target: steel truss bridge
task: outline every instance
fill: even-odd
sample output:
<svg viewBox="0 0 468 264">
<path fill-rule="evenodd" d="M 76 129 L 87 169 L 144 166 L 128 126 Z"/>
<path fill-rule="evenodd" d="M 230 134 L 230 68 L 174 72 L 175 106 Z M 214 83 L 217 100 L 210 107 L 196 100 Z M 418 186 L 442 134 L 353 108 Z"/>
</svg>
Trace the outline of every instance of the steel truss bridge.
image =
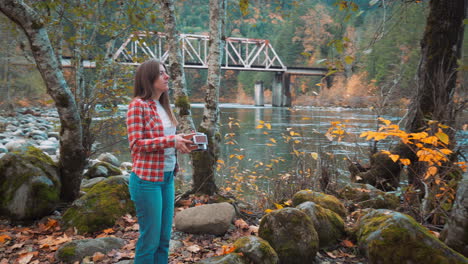
<svg viewBox="0 0 468 264">
<path fill-rule="evenodd" d="M 274 72 L 275 76 L 273 86 L 273 106 L 291 106 L 290 80 L 290 75 L 297 75 L 324 76 L 328 73 L 328 68 L 288 67 L 284 64 L 271 44 L 269 40 L 248 38 L 228 37 L 225 41 L 224 50 L 221 64 L 221 68 L 225 70 L 254 71 Z M 169 55 L 167 38 L 165 33 L 160 32 L 147 31 L 133 33 L 122 43 L 113 56 L 112 59 L 116 62 L 123 65 L 138 65 L 149 58 L 155 58 L 167 64 Z M 184 63 L 183 68 L 190 68 L 207 69 L 209 35 L 187 34 L 179 34 L 179 39 L 182 50 L 182 55 Z M 95 62 L 91 61 L 83 61 L 84 67 L 89 68 L 95 68 Z M 71 60 L 63 58 L 62 63 L 63 67 L 72 67 Z M 260 86 L 261 94 L 263 94 L 263 87 Z M 327 77 L 327 85 L 330 85 L 330 81 Z"/>
</svg>

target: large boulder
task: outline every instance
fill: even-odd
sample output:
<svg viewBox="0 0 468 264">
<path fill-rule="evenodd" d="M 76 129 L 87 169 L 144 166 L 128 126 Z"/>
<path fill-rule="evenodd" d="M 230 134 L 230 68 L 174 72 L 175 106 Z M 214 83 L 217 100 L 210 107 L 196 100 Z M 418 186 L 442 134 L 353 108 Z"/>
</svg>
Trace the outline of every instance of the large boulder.
<svg viewBox="0 0 468 264">
<path fill-rule="evenodd" d="M 121 175 L 122 171 L 117 167 L 109 163 L 105 162 L 97 162 L 89 168 L 85 174 L 84 173 L 84 178 L 89 179 L 100 177 L 108 177 L 112 176 Z"/>
<path fill-rule="evenodd" d="M 57 166 L 50 157 L 34 146 L 30 146 L 20 150 L 9 152 L 0 159 L 0 214 L 8 217 L 14 220 L 24 220 L 37 219 L 49 214 L 55 209 L 60 200 L 60 190 L 61 186 Z"/>
<path fill-rule="evenodd" d="M 115 237 L 101 237 L 103 238 L 89 239 L 75 240 L 64 244 L 56 251 L 55 256 L 57 259 L 66 263 L 73 263 L 76 261 L 80 262 L 84 257 L 89 256 L 93 256 L 94 253 L 99 252 L 105 254 L 110 251 L 114 249 L 120 249 L 126 243 L 123 239 Z"/>
<path fill-rule="evenodd" d="M 87 193 L 78 199 L 74 201 L 71 207 L 67 209 L 62 218 L 64 227 L 67 228 L 72 226 L 77 228 L 79 234 L 90 233 L 112 227 L 117 219 L 126 214 L 135 214 L 135 210 L 133 202 L 130 198 L 128 187 L 128 182 L 126 178 L 122 176 L 114 176 L 98 183 L 89 189 Z"/>
<path fill-rule="evenodd" d="M 322 193 L 309 190 L 302 190 L 293 195 L 292 202 L 294 207 L 302 203 L 307 201 L 311 201 L 325 208 L 329 209 L 333 211 L 342 217 L 346 217 L 346 209 L 341 201 L 337 198 L 333 196 Z"/>
<path fill-rule="evenodd" d="M 119 167 L 120 165 L 120 163 L 117 157 L 116 157 L 111 153 L 106 152 L 99 155 L 97 159 L 101 161 L 106 162 L 114 166 Z"/>
<path fill-rule="evenodd" d="M 359 247 L 366 255 L 370 263 L 388 264 L 401 263 L 405 264 L 420 263 L 430 264 L 451 263 L 468 263 L 468 260 L 460 254 L 447 246 L 429 232 L 429 230 L 421 225 L 408 215 L 390 210 L 386 209 L 364 209 L 359 216 L 359 220 L 356 226 L 356 235 Z"/>
<path fill-rule="evenodd" d="M 452 208 L 446 224 L 441 234 L 441 240 L 445 242 L 449 246 L 459 252 L 468 258 L 468 174 L 465 174 L 465 176 L 459 184 L 454 204 Z"/>
<path fill-rule="evenodd" d="M 260 222 L 259 231 L 259 236 L 267 241 L 277 253 L 281 263 L 293 264 L 312 263 L 314 260 L 319 247 L 319 239 L 314 227 L 313 223 L 309 216 L 300 210 L 295 208 L 284 208 L 282 209 L 276 210 L 263 216 Z"/>
<path fill-rule="evenodd" d="M 252 264 L 279 264 L 279 259 L 277 254 L 267 241 L 259 237 L 255 236 L 245 236 L 236 240 L 233 245 L 235 248 L 234 252 L 242 253 L 244 257 L 248 258 Z"/>
<path fill-rule="evenodd" d="M 247 264 L 249 263 L 241 254 L 237 253 L 230 253 L 224 255 L 211 257 L 206 259 L 200 260 L 202 261 L 197 262 L 197 264 Z"/>
<path fill-rule="evenodd" d="M 351 202 L 352 207 L 359 209 L 369 208 L 380 209 L 396 209 L 400 204 L 400 200 L 394 193 L 386 192 L 378 189 L 373 186 L 368 184 L 356 183 L 351 183 L 338 190 L 338 196 L 342 199 L 347 200 Z"/>
<path fill-rule="evenodd" d="M 334 212 L 319 205 L 313 202 L 307 201 L 295 207 L 308 215 L 311 219 L 317 232 L 319 239 L 319 248 L 325 248 L 334 245 L 341 239 L 346 235 L 343 219 L 339 215 Z"/>
<path fill-rule="evenodd" d="M 209 234 L 220 235 L 226 233 L 235 215 L 235 209 L 231 204 L 224 202 L 225 203 L 209 204 L 189 208 L 177 213 L 174 220 L 176 230 L 188 233 L 199 234 Z"/>
</svg>

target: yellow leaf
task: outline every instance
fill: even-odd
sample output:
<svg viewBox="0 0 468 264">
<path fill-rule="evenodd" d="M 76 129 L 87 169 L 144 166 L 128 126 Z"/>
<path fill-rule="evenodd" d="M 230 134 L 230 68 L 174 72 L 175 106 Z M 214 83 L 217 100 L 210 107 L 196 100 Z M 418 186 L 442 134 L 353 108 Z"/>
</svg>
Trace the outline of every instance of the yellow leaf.
<svg viewBox="0 0 468 264">
<path fill-rule="evenodd" d="M 218 163 L 222 164 L 226 163 L 222 160 L 221 159 L 217 160 Z"/>
<path fill-rule="evenodd" d="M 440 149 L 439 151 L 446 155 L 448 155 L 452 153 L 454 153 L 449 149 Z"/>
<path fill-rule="evenodd" d="M 389 125 L 391 124 L 391 121 L 387 120 L 383 118 L 379 117 L 378 120 L 379 120 L 384 123 L 384 124 L 388 126 Z"/>
<path fill-rule="evenodd" d="M 345 63 L 348 64 L 352 64 L 352 63 L 354 60 L 355 59 L 351 56 L 346 56 L 345 59 Z"/>
<path fill-rule="evenodd" d="M 271 124 L 269 123 L 265 123 L 265 125 L 270 131 L 271 127 Z"/>
<path fill-rule="evenodd" d="M 263 128 L 263 125 L 259 124 L 260 125 L 257 125 L 256 129 L 260 129 Z"/>
<path fill-rule="evenodd" d="M 398 155 L 392 155 L 394 154 L 388 156 L 395 162 L 398 161 L 398 160 L 400 156 Z"/>
<path fill-rule="evenodd" d="M 411 164 L 410 160 L 408 159 L 400 159 L 400 161 L 402 164 L 407 166 Z"/>
<path fill-rule="evenodd" d="M 424 178 L 426 179 L 430 176 L 432 176 L 436 174 L 438 170 L 437 167 L 433 166 L 429 167 Z"/>
<path fill-rule="evenodd" d="M 435 134 L 438 139 L 443 143 L 447 145 L 449 144 L 449 139 L 448 135 L 443 132 L 439 132 Z"/>
<path fill-rule="evenodd" d="M 267 209 L 263 212 L 268 213 L 269 213 L 273 211 L 272 209 Z"/>
<path fill-rule="evenodd" d="M 268 139 L 274 143 L 277 143 L 275 139 L 273 138 Z"/>
<path fill-rule="evenodd" d="M 281 209 L 284 207 L 282 205 L 275 203 L 273 204 L 275 205 L 277 209 Z"/>
<path fill-rule="evenodd" d="M 318 158 L 318 154 L 315 152 L 311 152 L 313 153 L 310 153 L 313 159 L 317 160 Z"/>
<path fill-rule="evenodd" d="M 246 156 L 242 155 L 237 155 L 236 158 L 240 160 L 241 160 Z"/>
</svg>

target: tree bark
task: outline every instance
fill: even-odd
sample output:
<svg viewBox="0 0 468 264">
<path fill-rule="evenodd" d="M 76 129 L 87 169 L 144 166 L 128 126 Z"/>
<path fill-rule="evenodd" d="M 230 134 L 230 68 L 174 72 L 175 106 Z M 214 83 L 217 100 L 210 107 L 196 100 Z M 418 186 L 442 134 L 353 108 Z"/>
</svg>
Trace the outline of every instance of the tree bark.
<svg viewBox="0 0 468 264">
<path fill-rule="evenodd" d="M 408 132 L 419 132 L 425 130 L 428 126 L 428 120 L 435 120 L 447 126 L 454 127 L 456 120 L 456 114 L 453 97 L 455 92 L 457 75 L 457 62 L 461 57 L 464 29 L 464 25 L 463 21 L 466 15 L 467 4 L 468 0 L 455 0 L 451 1 L 435 0 L 431 0 L 429 4 L 430 11 L 428 16 L 424 34 L 421 43 L 421 58 L 417 74 L 417 90 L 415 95 L 412 99 L 405 127 Z M 415 160 L 410 167 L 409 182 L 418 188 L 423 190 L 424 185 L 421 178 L 427 168 Z M 455 129 L 446 129 L 444 132 L 449 136 L 450 142 L 448 147 L 452 149 L 455 147 Z M 432 133 L 437 132 L 437 128 L 433 127 Z"/>
<path fill-rule="evenodd" d="M 209 44 L 208 67 L 207 83 L 204 87 L 205 93 L 205 102 L 202 122 L 197 131 L 206 133 L 209 139 L 208 150 L 201 152 L 196 152 L 192 154 L 194 165 L 194 173 L 193 177 L 194 181 L 193 190 L 196 192 L 211 195 L 215 193 L 218 189 L 215 183 L 215 169 L 219 154 L 219 144 L 221 140 L 221 136 L 219 130 L 219 91 L 221 75 L 221 66 L 222 52 L 224 48 L 225 34 L 226 0 L 210 0 L 210 37 Z"/>
<path fill-rule="evenodd" d="M 407 132 L 418 132 L 426 128 L 428 120 L 436 120 L 449 126 L 455 125 L 455 115 L 453 103 L 453 97 L 456 84 L 457 72 L 457 60 L 461 57 L 464 29 L 463 19 L 465 18 L 467 6 L 467 0 L 455 0 L 451 1 L 437 0 L 431 0 L 429 4 L 430 12 L 428 16 L 424 34 L 421 43 L 421 59 L 418 70 L 417 77 L 417 91 L 410 105 L 409 115 L 406 125 Z M 449 132 L 451 141 L 453 141 L 454 133 Z"/>
<path fill-rule="evenodd" d="M 161 6 L 161 10 L 163 15 L 165 24 L 164 25 L 169 48 L 169 68 L 168 70 L 172 80 L 174 95 L 175 109 L 176 115 L 179 121 L 179 127 L 181 132 L 188 133 L 195 130 L 195 126 L 192 118 L 190 102 L 187 93 L 185 74 L 183 67 L 184 63 L 182 56 L 182 52 L 180 44 L 179 33 L 177 29 L 177 23 L 174 11 L 174 0 L 158 0 Z"/>
<path fill-rule="evenodd" d="M 82 139 L 81 121 L 75 101 L 60 69 L 59 64 L 53 50 L 48 34 L 40 17 L 34 10 L 22 1 L 14 0 L 4 0 L 0 2 L 0 11 L 19 26 L 24 32 L 28 39 L 39 71 L 46 85 L 48 93 L 54 101 L 58 112 L 61 125 L 60 134 L 60 147 L 59 168 L 62 186 L 61 193 L 62 200 L 67 201 L 72 201 L 78 197 L 82 174 L 85 163 L 85 154 L 83 150 Z"/>
</svg>

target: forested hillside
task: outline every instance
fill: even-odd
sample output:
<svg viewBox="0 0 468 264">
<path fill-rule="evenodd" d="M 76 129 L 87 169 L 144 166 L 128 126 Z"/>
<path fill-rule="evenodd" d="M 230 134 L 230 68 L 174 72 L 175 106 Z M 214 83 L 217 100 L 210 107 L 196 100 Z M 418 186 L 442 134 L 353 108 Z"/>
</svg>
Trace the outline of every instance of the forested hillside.
<svg viewBox="0 0 468 264">
<path fill-rule="evenodd" d="M 392 98 L 410 98 L 414 85 L 414 78 L 418 63 L 420 47 L 419 43 L 424 28 L 427 3 L 404 3 L 397 1 L 390 1 L 386 7 L 376 1 L 355 1 L 359 7 L 354 11 L 343 11 L 331 1 L 310 0 L 292 1 L 280 1 L 260 0 L 249 2 L 246 12 L 242 12 L 238 1 L 228 1 L 226 36 L 269 39 L 286 66 L 325 66 L 329 63 L 341 62 L 344 67 L 344 72 L 335 76 L 334 84 L 331 90 L 320 91 L 320 77 L 292 77 L 293 98 L 297 104 L 340 105 L 362 106 L 380 100 L 373 95 L 386 96 L 389 91 Z M 4 62 L 0 65 L 1 79 L 10 86 L 1 96 L 5 98 L 7 90 L 15 97 L 29 96 L 37 98 L 46 93 L 38 73 L 30 74 L 32 66 L 18 65 L 10 60 L 21 58 L 28 48 L 25 41 L 15 41 L 16 47 L 11 45 L 13 39 L 20 39 L 21 33 L 17 32 L 8 20 L 1 15 L 0 20 L 1 47 L 0 54 Z M 254 81 L 263 80 L 267 90 L 271 88 L 273 73 L 265 72 L 231 71 L 224 71 L 222 82 L 221 101 L 247 103 L 252 103 Z M 182 33 L 208 34 L 208 2 L 199 0 L 177 1 L 176 12 L 178 23 L 178 30 Z M 135 20 L 144 19 L 134 28 L 162 31 L 164 27 L 157 8 L 144 16 L 136 14 L 127 16 L 129 25 Z M 194 101 L 201 100 L 203 94 L 200 88 L 206 80 L 206 70 L 186 69 L 189 93 Z M 104 31 L 97 36 L 91 57 L 105 52 L 105 43 L 109 38 Z M 117 24 L 108 16 L 100 16 L 102 26 L 114 29 L 127 24 Z M 65 26 L 64 37 L 74 35 L 76 28 Z M 74 46 L 64 47 L 64 55 Z M 119 36 L 118 44 L 122 42 L 125 36 Z M 151 5 L 144 0 L 141 5 Z M 84 14 L 70 14 L 78 17 Z M 268 90 L 265 97 L 269 100 Z M 110 9 L 115 7 L 103 6 Z M 5 63 L 9 59 L 11 63 Z"/>
</svg>

